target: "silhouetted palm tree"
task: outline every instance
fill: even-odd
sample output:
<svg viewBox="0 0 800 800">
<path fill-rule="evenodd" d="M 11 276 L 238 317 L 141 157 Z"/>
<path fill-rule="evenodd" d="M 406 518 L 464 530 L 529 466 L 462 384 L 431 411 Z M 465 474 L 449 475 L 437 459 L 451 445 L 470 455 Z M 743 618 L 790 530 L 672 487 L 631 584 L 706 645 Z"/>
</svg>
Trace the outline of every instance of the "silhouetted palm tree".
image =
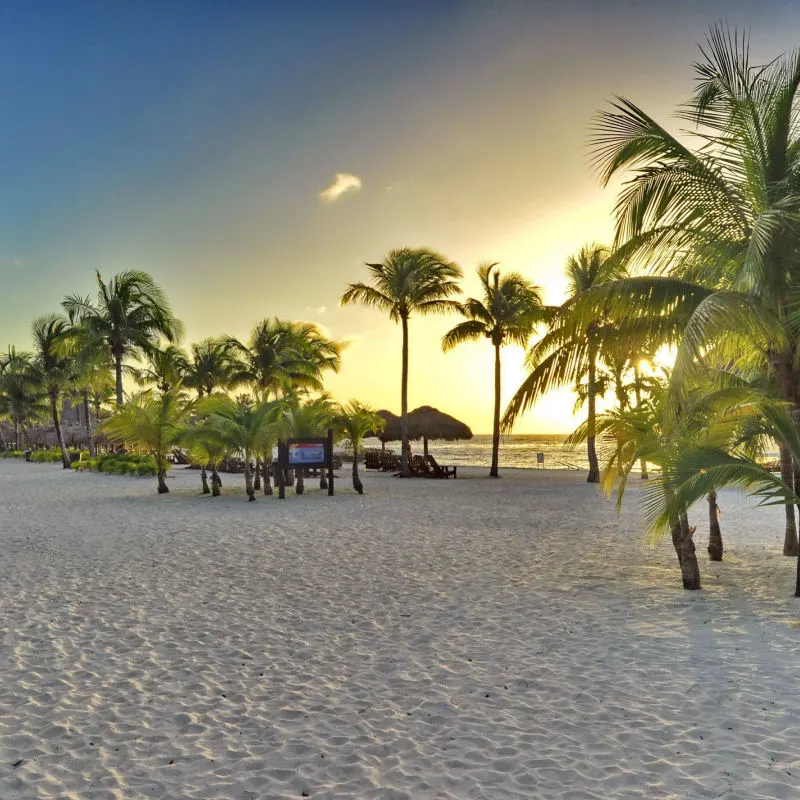
<svg viewBox="0 0 800 800">
<path fill-rule="evenodd" d="M 341 298 L 341 304 L 360 304 L 376 308 L 387 313 L 392 321 L 401 323 L 402 332 L 401 415 L 401 474 L 408 475 L 408 364 L 409 358 L 408 321 L 413 313 L 426 314 L 436 314 L 459 310 L 459 304 L 450 298 L 461 291 L 456 280 L 462 277 L 462 270 L 453 262 L 447 261 L 441 254 L 429 249 L 401 248 L 390 252 L 382 263 L 367 263 L 371 283 L 351 283 Z"/>
<path fill-rule="evenodd" d="M 493 443 L 490 477 L 498 477 L 501 388 L 501 348 L 505 343 L 525 347 L 536 324 L 544 320 L 547 314 L 542 302 L 539 288 L 531 284 L 518 273 L 507 273 L 501 277 L 496 263 L 486 263 L 479 266 L 478 275 L 483 291 L 483 299 L 470 298 L 460 306 L 460 312 L 468 319 L 458 324 L 443 337 L 442 347 L 445 352 L 463 342 L 488 338 L 495 350 L 494 381 Z"/>
<path fill-rule="evenodd" d="M 85 326 L 92 334 L 105 342 L 114 364 L 117 406 L 123 404 L 123 362 L 128 357 L 137 357 L 148 353 L 157 347 L 162 336 L 169 342 L 178 342 L 183 328 L 173 314 L 165 294 L 147 273 L 131 270 L 115 275 L 107 284 L 97 272 L 98 292 L 94 299 L 77 295 L 68 296 L 61 304 L 71 318 Z"/>
</svg>

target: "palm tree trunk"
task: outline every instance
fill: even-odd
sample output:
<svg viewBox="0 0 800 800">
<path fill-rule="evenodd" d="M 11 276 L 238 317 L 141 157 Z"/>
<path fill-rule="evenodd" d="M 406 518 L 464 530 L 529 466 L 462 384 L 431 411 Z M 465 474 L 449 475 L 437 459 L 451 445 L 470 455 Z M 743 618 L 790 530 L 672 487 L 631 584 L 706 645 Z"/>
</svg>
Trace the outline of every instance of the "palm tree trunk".
<svg viewBox="0 0 800 800">
<path fill-rule="evenodd" d="M 494 401 L 493 424 L 492 458 L 490 472 L 490 477 L 496 478 L 500 476 L 498 470 L 499 464 L 500 419 L 501 385 L 501 366 L 500 345 L 496 343 L 495 348 L 494 381 Z"/>
<path fill-rule="evenodd" d="M 358 450 L 356 446 L 354 446 L 353 455 L 352 478 L 353 489 L 359 494 L 363 494 L 363 485 L 358 472 Z"/>
<path fill-rule="evenodd" d="M 82 390 L 82 399 L 84 414 L 85 429 L 87 437 L 90 457 L 94 457 L 96 454 L 91 423 L 90 414 L 89 393 L 87 389 Z"/>
<path fill-rule="evenodd" d="M 70 457 L 67 450 L 59 418 L 57 400 L 58 402 L 58 391 L 49 391 L 51 411 L 58 443 L 61 452 L 63 469 L 70 469 Z"/>
<path fill-rule="evenodd" d="M 159 466 L 157 473 L 158 487 L 158 494 L 162 494 L 169 493 L 169 489 L 166 483 L 166 470 L 163 466 Z"/>
<path fill-rule="evenodd" d="M 254 488 L 255 491 L 261 491 L 261 461 L 260 457 L 256 457 L 255 465 Z"/>
<path fill-rule="evenodd" d="M 304 494 L 304 469 L 297 469 L 295 472 L 295 492 L 298 496 Z"/>
<path fill-rule="evenodd" d="M 17 450 L 21 450 L 20 437 L 20 429 L 19 420 L 15 418 L 14 421 L 15 448 Z"/>
<path fill-rule="evenodd" d="M 408 359 L 409 355 L 408 330 L 408 318 L 404 315 L 401 320 L 402 324 L 402 361 L 401 384 L 401 472 L 402 476 L 409 476 L 408 449 L 408 405 L 407 401 L 408 383 Z"/>
<path fill-rule="evenodd" d="M 319 486 L 321 490 L 328 489 L 328 482 L 325 468 L 320 470 L 320 475 Z"/>
<path fill-rule="evenodd" d="M 785 513 L 785 533 L 783 549 L 783 555 L 797 557 L 798 553 L 798 536 L 794 505 L 790 503 L 784 505 Z M 780 468 L 781 478 L 786 486 L 792 488 L 794 484 L 794 472 L 791 451 L 783 444 L 779 444 Z"/>
<path fill-rule="evenodd" d="M 690 528 L 687 515 L 685 513 L 680 516 L 680 549 L 681 551 L 680 562 L 684 590 L 700 590 L 701 586 L 699 566 L 696 555 L 695 546 L 692 538 L 693 530 Z"/>
<path fill-rule="evenodd" d="M 271 451 L 270 454 L 265 456 L 262 462 L 263 464 L 263 491 L 264 495 L 273 495 L 273 490 L 270 478 L 270 461 Z"/>
<path fill-rule="evenodd" d="M 204 464 L 201 467 L 200 474 L 203 494 L 209 494 L 210 490 L 207 478 L 206 468 Z"/>
<path fill-rule="evenodd" d="M 244 465 L 244 476 L 247 496 L 249 502 L 255 501 L 255 494 L 252 477 L 252 473 L 250 461 L 250 453 L 245 454 Z"/>
<path fill-rule="evenodd" d="M 596 369 L 596 355 L 594 349 L 591 345 L 589 351 L 588 380 L 587 448 L 589 467 L 587 478 L 588 483 L 599 483 L 600 474 L 595 442 L 596 438 L 596 402 L 595 391 Z"/>
<path fill-rule="evenodd" d="M 681 534 L 681 524 L 679 519 L 672 524 L 671 531 L 671 538 L 679 563 L 682 564 Z"/>
<path fill-rule="evenodd" d="M 211 491 L 212 497 L 216 497 L 220 495 L 221 480 L 217 472 L 216 466 L 212 464 L 211 473 Z"/>
<path fill-rule="evenodd" d="M 638 367 L 634 364 L 634 388 L 636 400 L 636 406 L 638 410 L 641 406 L 642 401 L 641 394 L 640 379 Z M 647 470 L 647 463 L 645 459 L 640 459 L 640 468 L 641 472 L 640 477 L 643 480 L 647 480 L 649 477 Z"/>
<path fill-rule="evenodd" d="M 121 406 L 123 403 L 122 365 L 122 355 L 115 355 L 114 358 L 115 376 L 116 402 L 117 406 Z"/>
<path fill-rule="evenodd" d="M 723 557 L 723 543 L 719 521 L 716 491 L 713 491 L 708 494 L 709 516 L 709 538 L 708 551 L 711 561 L 722 561 Z"/>
<path fill-rule="evenodd" d="M 20 423 L 20 427 L 22 435 L 22 440 L 25 445 L 30 448 L 31 446 L 31 441 L 24 423 Z"/>
</svg>

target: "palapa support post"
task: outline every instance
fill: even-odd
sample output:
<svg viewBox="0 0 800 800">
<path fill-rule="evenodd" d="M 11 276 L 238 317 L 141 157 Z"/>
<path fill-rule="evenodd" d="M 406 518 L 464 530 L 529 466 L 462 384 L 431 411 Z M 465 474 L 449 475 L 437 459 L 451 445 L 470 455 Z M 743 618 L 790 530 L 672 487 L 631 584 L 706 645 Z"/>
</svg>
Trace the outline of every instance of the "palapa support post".
<svg viewBox="0 0 800 800">
<path fill-rule="evenodd" d="M 329 428 L 327 432 L 327 457 L 328 463 L 327 467 L 328 473 L 328 496 L 334 496 L 334 483 L 333 460 L 333 451 L 334 437 L 333 430 Z"/>
<path fill-rule="evenodd" d="M 286 448 L 282 439 L 278 439 L 278 468 L 277 472 L 278 494 L 279 499 L 285 499 L 286 493 L 286 482 L 285 478 L 286 474 Z"/>
</svg>

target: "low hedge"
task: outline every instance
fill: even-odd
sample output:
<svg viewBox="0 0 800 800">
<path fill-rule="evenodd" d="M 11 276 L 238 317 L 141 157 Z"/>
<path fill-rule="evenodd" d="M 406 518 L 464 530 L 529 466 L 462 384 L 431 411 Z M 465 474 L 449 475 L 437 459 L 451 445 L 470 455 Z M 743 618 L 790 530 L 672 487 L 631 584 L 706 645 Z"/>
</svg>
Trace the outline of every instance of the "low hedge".
<svg viewBox="0 0 800 800">
<path fill-rule="evenodd" d="M 30 461 L 33 463 L 54 463 L 62 461 L 62 455 L 60 449 L 52 449 L 50 450 L 33 450 L 30 454 Z M 71 448 L 67 453 L 74 454 L 79 454 L 80 451 Z"/>
<path fill-rule="evenodd" d="M 24 456 L 23 451 L 17 450 L 8 450 L 0 452 L 0 458 L 8 459 L 11 458 L 23 458 Z"/>
<path fill-rule="evenodd" d="M 109 453 L 92 458 L 85 457 L 72 464 L 73 469 L 81 471 L 91 471 L 123 475 L 146 476 L 155 476 L 157 471 L 155 459 L 150 455 L 122 454 Z"/>
</svg>

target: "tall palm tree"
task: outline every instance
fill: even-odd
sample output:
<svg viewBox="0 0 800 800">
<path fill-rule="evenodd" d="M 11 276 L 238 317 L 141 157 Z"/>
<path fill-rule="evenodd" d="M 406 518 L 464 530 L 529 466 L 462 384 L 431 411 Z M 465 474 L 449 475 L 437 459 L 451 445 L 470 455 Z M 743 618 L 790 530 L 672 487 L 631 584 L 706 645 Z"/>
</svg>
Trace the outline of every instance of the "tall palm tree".
<svg viewBox="0 0 800 800">
<path fill-rule="evenodd" d="M 63 468 L 68 470 L 71 464 L 60 422 L 59 401 L 64 391 L 75 377 L 73 361 L 64 354 L 62 343 L 69 334 L 70 326 L 66 318 L 55 315 L 48 315 L 35 320 L 32 326 L 33 352 L 32 365 L 49 400 L 51 415 L 59 447 L 61 451 Z"/>
<path fill-rule="evenodd" d="M 78 319 L 74 311 L 68 315 L 70 326 L 60 346 L 63 353 L 72 360 L 75 375 L 74 384 L 83 406 L 84 427 L 91 458 L 95 456 L 96 452 L 90 409 L 90 395 L 106 390 L 113 381 L 112 377 L 113 365 L 104 341 Z"/>
<path fill-rule="evenodd" d="M 342 305 L 359 304 L 376 308 L 387 313 L 392 321 L 402 326 L 401 408 L 401 474 L 408 475 L 408 370 L 409 356 L 408 323 L 412 314 L 439 314 L 459 310 L 459 303 L 449 298 L 462 292 L 457 282 L 462 276 L 461 268 L 437 252 L 429 249 L 402 248 L 390 251 L 382 263 L 367 263 L 371 283 L 351 283 L 341 298 Z"/>
<path fill-rule="evenodd" d="M 477 269 L 483 292 L 483 299 L 470 298 L 460 305 L 460 313 L 467 319 L 450 330 L 442 339 L 442 348 L 446 352 L 463 342 L 488 338 L 495 350 L 494 373 L 494 398 L 492 458 L 490 472 L 491 477 L 498 477 L 500 428 L 501 376 L 501 346 L 508 344 L 526 347 L 535 325 L 547 318 L 547 312 L 543 305 L 539 287 L 534 286 L 518 273 L 507 273 L 501 277 L 497 263 L 483 263 Z"/>
<path fill-rule="evenodd" d="M 309 323 L 291 322 L 275 318 L 263 320 L 254 327 L 246 345 L 233 338 L 226 341 L 232 355 L 235 359 L 230 380 L 235 384 L 247 384 L 263 398 L 276 397 L 292 387 L 319 391 L 323 389 L 322 378 L 326 371 L 336 371 L 340 368 L 342 345 L 324 336 L 315 325 Z"/>
<path fill-rule="evenodd" d="M 800 411 L 800 389 L 794 373 L 794 354 L 798 347 L 797 305 L 800 294 L 800 268 L 795 254 L 800 250 L 800 229 L 796 223 L 800 207 L 800 122 L 796 114 L 800 76 L 800 53 L 778 57 L 762 67 L 751 63 L 748 37 L 718 25 L 710 30 L 698 64 L 695 96 L 679 112 L 693 126 L 694 150 L 683 136 L 680 141 L 632 102 L 621 98 L 598 121 L 594 141 L 596 164 L 605 183 L 625 171 L 629 172 L 616 206 L 616 240 L 634 262 L 668 274 L 639 284 L 639 297 L 646 290 L 649 305 L 659 305 L 662 313 L 679 305 L 691 312 L 685 352 L 697 361 L 701 351 L 720 339 L 761 330 L 772 320 L 772 334 L 762 338 L 760 349 L 762 371 L 770 376 L 777 395 Z M 789 556 L 799 552 L 795 509 L 786 505 L 784 552 Z M 788 485 L 794 470 L 788 445 L 780 444 L 781 477 Z M 628 286 L 610 289 L 635 313 Z M 739 351 L 752 356 L 752 345 Z M 740 324 L 731 324 L 734 313 Z"/>
<path fill-rule="evenodd" d="M 352 481 L 354 490 L 359 494 L 363 494 L 363 485 L 358 472 L 358 457 L 364 438 L 369 435 L 376 435 L 383 430 L 385 420 L 381 417 L 370 407 L 355 400 L 351 400 L 348 404 L 340 406 L 334 420 L 334 425 L 343 439 L 352 445 L 353 451 Z"/>
<path fill-rule="evenodd" d="M 186 369 L 186 376 L 184 380 L 184 385 L 197 391 L 199 397 L 210 395 L 219 390 L 225 390 L 232 387 L 233 383 L 234 362 L 231 350 L 230 340 L 224 338 L 209 338 L 191 345 L 191 357 Z"/>
<path fill-rule="evenodd" d="M 98 290 L 95 299 L 73 295 L 66 297 L 62 304 L 67 314 L 87 327 L 92 334 L 104 341 L 114 364 L 117 406 L 121 406 L 123 402 L 123 364 L 126 358 L 140 356 L 148 353 L 157 346 L 162 337 L 171 343 L 177 342 L 182 332 L 182 326 L 173 314 L 164 292 L 147 273 L 134 270 L 120 272 L 107 283 L 97 271 Z"/>
<path fill-rule="evenodd" d="M 607 315 L 601 311 L 586 322 L 580 336 L 576 337 L 571 319 L 572 307 L 578 297 L 595 287 L 619 278 L 626 273 L 621 262 L 606 246 L 590 244 L 568 258 L 565 269 L 570 297 L 564 304 L 554 311 L 549 329 L 542 339 L 530 350 L 527 359 L 531 372 L 521 385 L 507 407 L 502 424 L 509 431 L 519 415 L 529 408 L 541 395 L 552 389 L 570 385 L 576 388 L 579 398 L 585 397 L 588 409 L 586 442 L 589 467 L 587 482 L 599 483 L 600 475 L 594 432 L 597 396 L 601 394 L 598 376 L 598 366 L 604 335 L 618 334 Z M 585 379 L 585 388 L 580 387 Z"/>
<path fill-rule="evenodd" d="M 183 382 L 189 366 L 189 360 L 185 350 L 175 345 L 169 345 L 163 348 L 154 347 L 147 354 L 147 365 L 135 370 L 135 380 L 143 386 L 154 385 L 160 392 L 166 392 L 179 382 Z"/>
<path fill-rule="evenodd" d="M 154 392 L 150 390 L 134 395 L 123 407 L 118 407 L 115 415 L 101 423 L 99 430 L 113 442 L 118 442 L 138 452 L 152 454 L 156 462 L 158 489 L 158 494 L 168 493 L 169 489 L 166 483 L 166 474 L 169 468 L 167 457 L 170 451 L 180 443 L 186 421 L 193 407 L 178 383 L 166 392 Z"/>
</svg>

